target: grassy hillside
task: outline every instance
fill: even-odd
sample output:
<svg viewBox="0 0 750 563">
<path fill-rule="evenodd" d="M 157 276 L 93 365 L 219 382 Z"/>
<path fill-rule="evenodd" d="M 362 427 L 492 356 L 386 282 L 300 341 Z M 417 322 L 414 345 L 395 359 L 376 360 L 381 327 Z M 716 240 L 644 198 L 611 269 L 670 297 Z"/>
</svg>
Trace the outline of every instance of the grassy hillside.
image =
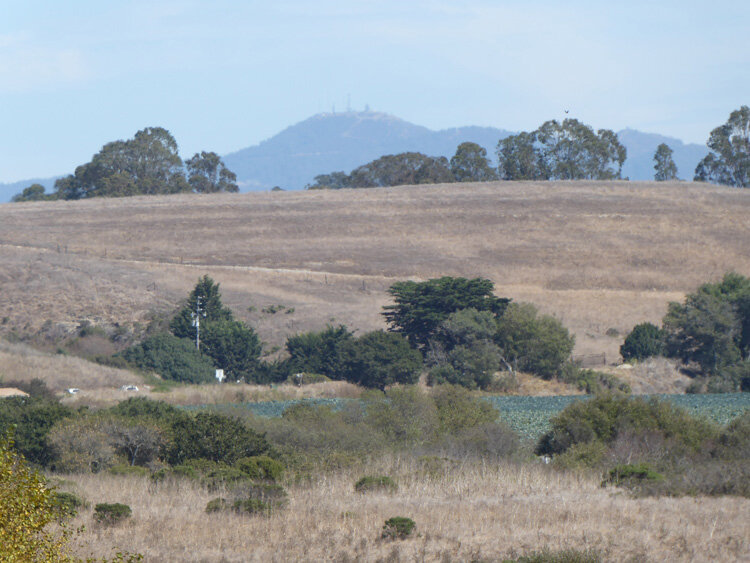
<svg viewBox="0 0 750 563">
<path fill-rule="evenodd" d="M 545 312 L 557 315 L 577 336 L 576 354 L 606 353 L 609 362 L 615 360 L 623 337 L 638 321 L 659 321 L 669 300 L 680 300 L 685 292 L 732 269 L 750 275 L 750 191 L 687 183 L 663 184 L 627 182 L 496 183 L 359 190 L 170 196 L 0 205 L 0 330 L 52 334 L 72 329 L 84 318 L 96 324 L 145 322 L 155 314 L 169 312 L 204 273 L 220 282 L 225 303 L 257 329 L 269 346 L 281 345 L 288 334 L 341 322 L 361 331 L 384 327 L 379 308 L 388 302 L 387 288 L 396 280 L 429 278 L 442 275 L 483 276 L 495 281 L 497 294 L 536 303 Z M 273 314 L 267 308 L 274 304 L 287 307 Z"/>
</svg>

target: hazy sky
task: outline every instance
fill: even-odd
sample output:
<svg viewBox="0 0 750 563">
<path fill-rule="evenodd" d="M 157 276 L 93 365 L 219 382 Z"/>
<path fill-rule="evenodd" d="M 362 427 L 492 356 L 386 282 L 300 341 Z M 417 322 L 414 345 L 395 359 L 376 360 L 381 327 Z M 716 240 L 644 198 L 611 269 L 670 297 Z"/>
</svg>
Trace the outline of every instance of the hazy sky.
<svg viewBox="0 0 750 563">
<path fill-rule="evenodd" d="M 145 126 L 164 126 L 177 138 L 183 158 L 203 149 L 227 153 L 256 143 L 313 114 L 348 107 L 384 111 L 433 129 L 465 125 L 494 126 L 514 130 L 532 130 L 547 119 L 564 117 L 564 110 L 596 128 L 634 128 L 704 144 L 711 129 L 725 122 L 730 112 L 750 102 L 750 3 L 746 1 L 636 0 L 588 1 L 390 1 L 234 1 L 0 0 L 0 182 L 70 173 L 109 141 L 128 138 Z"/>
</svg>

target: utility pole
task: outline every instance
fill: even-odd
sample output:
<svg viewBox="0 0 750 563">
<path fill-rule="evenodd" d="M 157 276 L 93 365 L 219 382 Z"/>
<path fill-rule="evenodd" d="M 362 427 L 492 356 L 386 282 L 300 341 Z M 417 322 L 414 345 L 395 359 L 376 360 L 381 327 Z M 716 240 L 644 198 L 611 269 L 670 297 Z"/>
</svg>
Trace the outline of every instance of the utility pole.
<svg viewBox="0 0 750 563">
<path fill-rule="evenodd" d="M 196 329 L 196 347 L 199 352 L 200 350 L 200 316 L 206 317 L 206 313 L 202 308 L 201 297 L 196 297 L 196 310 L 190 314 L 193 320 L 192 324 Z"/>
</svg>

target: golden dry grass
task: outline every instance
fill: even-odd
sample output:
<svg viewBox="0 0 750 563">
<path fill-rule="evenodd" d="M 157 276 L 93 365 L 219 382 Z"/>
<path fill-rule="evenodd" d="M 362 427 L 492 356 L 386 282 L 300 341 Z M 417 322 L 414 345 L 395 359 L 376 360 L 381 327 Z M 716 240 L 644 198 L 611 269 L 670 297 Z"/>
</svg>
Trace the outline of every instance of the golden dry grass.
<svg viewBox="0 0 750 563">
<path fill-rule="evenodd" d="M 362 495 L 354 492 L 353 485 L 363 473 L 351 470 L 320 476 L 303 485 L 289 485 L 290 507 L 269 517 L 204 513 L 205 504 L 220 493 L 210 493 L 186 480 L 155 487 L 145 478 L 92 475 L 67 477 L 76 483 L 74 490 L 91 502 L 124 502 L 133 508 L 132 521 L 114 528 L 102 528 L 93 522 L 89 511 L 72 522 L 87 526 L 80 543 L 82 554 L 108 555 L 114 547 L 142 553 L 147 561 L 468 561 L 473 560 L 492 561 L 541 549 L 596 549 L 609 561 L 746 561 L 750 556 L 750 541 L 747 524 L 750 519 L 750 500 L 739 498 L 690 498 L 632 499 L 622 491 L 600 488 L 598 477 L 560 473 L 540 465 L 499 465 L 476 463 L 427 474 L 413 460 L 385 459 L 368 466 L 367 473 L 395 476 L 400 488 L 396 494 L 372 493 Z M 397 542 L 379 540 L 384 520 L 396 515 L 411 517 L 417 524 L 418 537 Z"/>
<path fill-rule="evenodd" d="M 46 319 L 68 328 L 84 318 L 99 323 L 144 321 L 155 311 L 167 311 L 193 287 L 199 275 L 208 274 L 221 283 L 225 301 L 241 318 L 252 323 L 270 345 L 281 345 L 288 334 L 323 327 L 327 322 L 344 323 L 361 331 L 383 327 L 380 309 L 389 300 L 385 291 L 395 280 L 445 275 L 484 276 L 496 281 L 497 293 L 538 304 L 544 312 L 557 315 L 577 336 L 576 354 L 606 352 L 609 361 L 616 361 L 620 339 L 604 336 L 610 327 L 625 335 L 638 321 L 659 321 L 669 300 L 681 299 L 685 292 L 732 269 L 750 275 L 750 191 L 690 183 L 599 182 L 495 183 L 359 190 L 200 195 L 0 204 L 0 305 L 7 319 L 2 327 L 28 333 L 38 330 Z M 293 313 L 263 314 L 261 309 L 278 303 L 295 309 Z"/>
</svg>

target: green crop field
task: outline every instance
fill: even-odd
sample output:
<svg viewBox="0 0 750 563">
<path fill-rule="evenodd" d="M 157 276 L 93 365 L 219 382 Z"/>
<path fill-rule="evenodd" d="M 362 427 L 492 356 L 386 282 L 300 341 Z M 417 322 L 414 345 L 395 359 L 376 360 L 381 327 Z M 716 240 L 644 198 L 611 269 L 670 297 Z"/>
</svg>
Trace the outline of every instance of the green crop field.
<svg viewBox="0 0 750 563">
<path fill-rule="evenodd" d="M 549 429 L 549 419 L 576 400 L 587 400 L 591 396 L 491 396 L 486 398 L 500 413 L 501 418 L 522 436 L 535 441 Z M 750 393 L 734 393 L 728 394 L 678 395 L 652 395 L 654 397 L 668 401 L 697 415 L 702 416 L 723 425 L 750 408 Z M 247 409 L 257 416 L 268 417 L 280 417 L 288 407 L 301 403 L 316 405 L 325 405 L 337 410 L 341 408 L 348 402 L 357 399 L 302 399 L 295 400 L 188 407 L 192 409 L 207 409 L 228 413 L 237 409 Z"/>
</svg>

